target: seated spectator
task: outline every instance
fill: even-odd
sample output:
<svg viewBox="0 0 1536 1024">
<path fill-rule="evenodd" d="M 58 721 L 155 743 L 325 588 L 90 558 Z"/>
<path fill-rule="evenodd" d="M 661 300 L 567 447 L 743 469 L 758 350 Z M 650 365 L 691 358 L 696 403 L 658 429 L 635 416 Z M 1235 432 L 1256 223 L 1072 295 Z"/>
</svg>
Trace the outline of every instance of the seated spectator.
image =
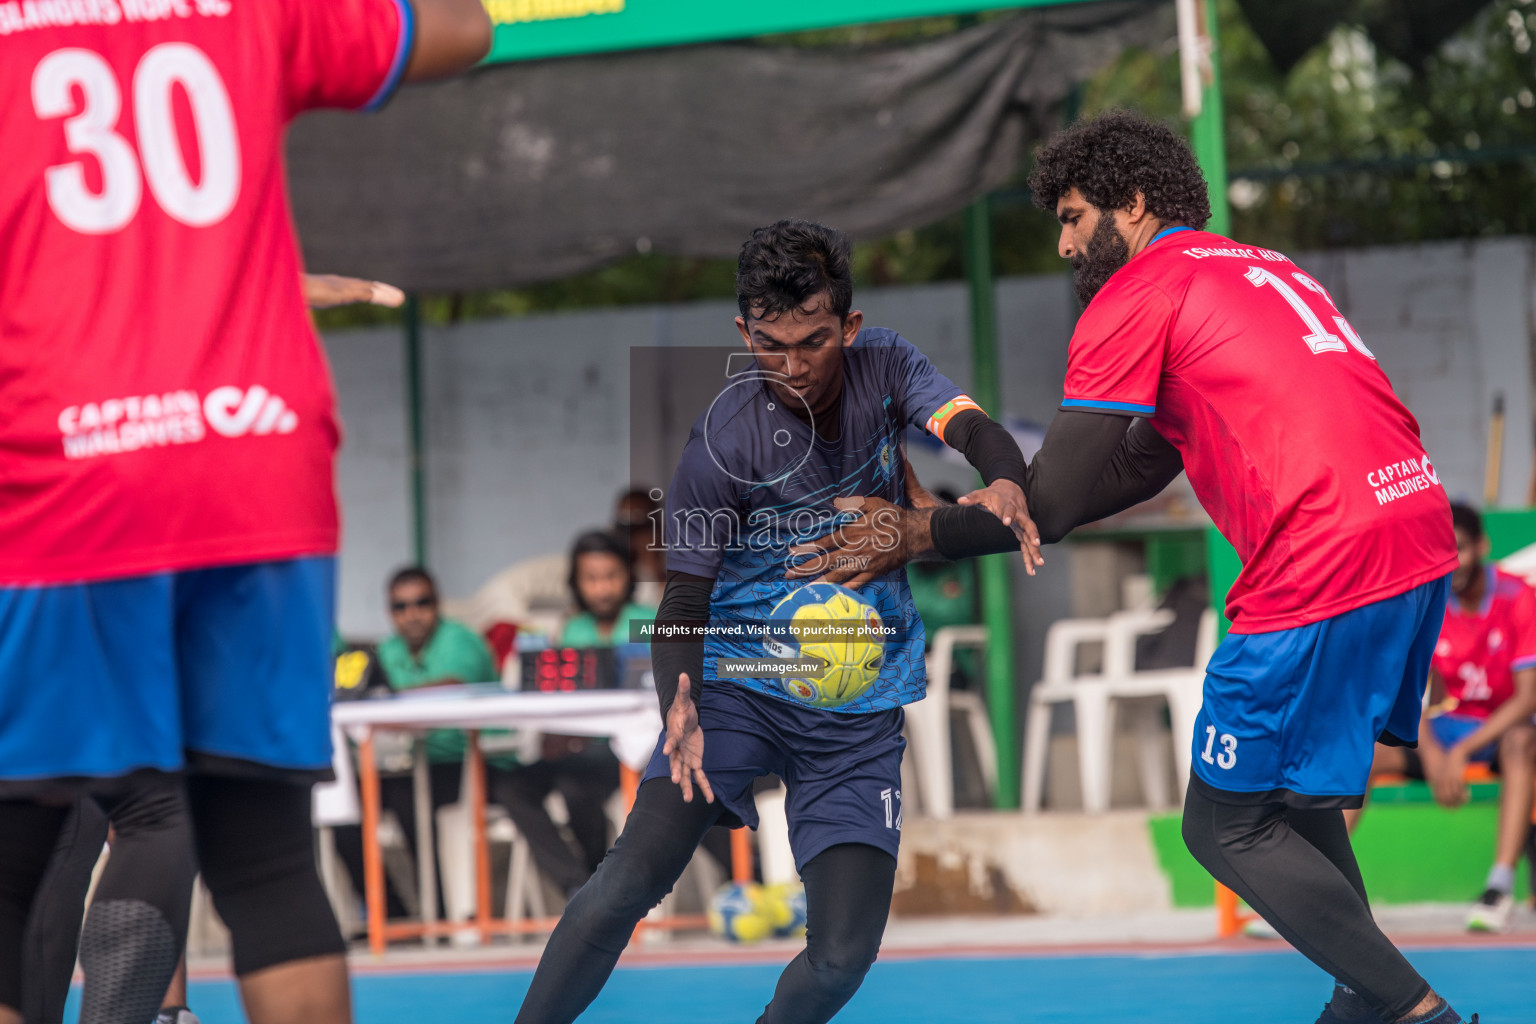
<svg viewBox="0 0 1536 1024">
<path fill-rule="evenodd" d="M 635 621 L 646 622 L 654 620 L 656 612 L 654 607 L 635 603 L 633 599 L 636 585 L 631 571 L 627 546 L 612 534 L 594 530 L 579 537 L 573 547 L 570 562 L 570 586 L 572 597 L 580 611 L 566 621 L 558 639 L 559 646 L 576 647 L 610 646 L 630 642 L 630 624 Z"/>
<path fill-rule="evenodd" d="M 482 638 L 464 625 L 440 616 L 436 583 L 424 569 L 412 567 L 398 571 L 391 580 L 388 589 L 389 609 L 395 633 L 380 643 L 378 649 L 379 661 L 392 688 L 400 690 L 424 687 L 495 681 L 497 676 L 491 655 Z M 463 745 L 461 736 L 455 745 L 462 755 Z"/>
<path fill-rule="evenodd" d="M 431 575 L 419 567 L 399 570 L 388 583 L 388 608 L 395 632 L 377 646 L 377 661 L 390 688 L 396 691 L 470 683 L 494 682 L 498 678 L 490 651 L 480 637 L 462 624 L 440 616 L 437 588 Z M 428 732 L 425 741 L 435 833 L 435 811 L 459 800 L 467 738 L 461 730 L 439 729 Z M 381 808 L 395 813 L 413 856 L 418 856 L 413 780 L 408 776 L 386 776 L 381 779 Z M 335 830 L 337 850 L 358 888 L 362 878 L 361 836 L 355 828 Z M 488 757 L 488 771 L 516 768 L 515 757 Z M 396 917 L 405 911 L 400 899 L 390 892 L 390 915 Z"/>
<path fill-rule="evenodd" d="M 1536 593 L 1521 580 L 1485 562 L 1490 550 L 1477 511 L 1457 504 L 1451 508 L 1460 564 L 1452 576 L 1452 595 L 1432 663 L 1431 700 L 1421 724 L 1417 750 L 1378 745 L 1371 772 L 1403 774 L 1428 781 L 1438 803 L 1451 808 L 1467 800 L 1465 773 L 1470 762 L 1490 763 L 1502 778 L 1496 854 L 1482 895 L 1467 914 L 1470 930 L 1498 932 L 1506 928 L 1511 911 L 1515 868 L 1530 827 L 1536 763 L 1536 729 L 1531 724 L 1536 708 Z M 1346 812 L 1352 828 L 1362 812 Z"/>
<path fill-rule="evenodd" d="M 545 735 L 542 760 L 511 773 L 492 793 L 507 809 L 526 838 L 541 872 L 569 895 L 581 887 L 602 859 L 608 847 L 607 801 L 619 785 L 619 765 L 606 742 L 582 737 Z M 582 647 L 608 646 L 628 642 L 630 621 L 654 619 L 655 609 L 632 603 L 634 584 L 625 545 L 611 534 L 595 531 L 578 537 L 571 554 L 570 586 L 572 598 L 581 611 L 567 620 L 558 640 L 561 646 Z M 574 851 L 547 817 L 539 816 L 551 792 L 561 793 L 568 811 L 569 828 L 577 847 Z"/>
<path fill-rule="evenodd" d="M 631 574 L 634 580 L 639 603 L 654 606 L 659 605 L 666 574 L 665 551 L 660 534 L 662 503 L 645 488 L 633 488 L 620 495 L 615 506 L 613 532 L 627 546 Z"/>
</svg>

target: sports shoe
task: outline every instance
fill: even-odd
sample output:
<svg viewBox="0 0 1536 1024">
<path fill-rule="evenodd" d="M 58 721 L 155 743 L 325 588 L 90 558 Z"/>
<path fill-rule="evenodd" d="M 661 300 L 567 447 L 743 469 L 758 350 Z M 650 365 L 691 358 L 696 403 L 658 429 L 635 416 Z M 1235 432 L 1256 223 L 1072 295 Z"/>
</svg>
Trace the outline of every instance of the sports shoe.
<svg viewBox="0 0 1536 1024">
<path fill-rule="evenodd" d="M 1255 917 L 1243 927 L 1243 934 L 1250 938 L 1265 940 L 1279 940 L 1280 936 L 1277 930 L 1261 917 Z"/>
<path fill-rule="evenodd" d="M 200 1024 L 200 1020 L 188 1007 L 166 1007 L 161 1009 L 155 1019 L 155 1024 Z"/>
<path fill-rule="evenodd" d="M 1325 1005 L 1316 1024 L 1386 1024 L 1381 1017 L 1369 1009 L 1358 995 L 1336 983 L 1333 995 L 1329 1003 Z"/>
<path fill-rule="evenodd" d="M 1497 889 L 1488 888 L 1469 911 L 1466 922 L 1467 930 L 1475 932 L 1500 933 L 1506 929 L 1513 906 L 1513 898 L 1511 894 Z"/>
<path fill-rule="evenodd" d="M 1334 1013 L 1331 1004 L 1325 1004 L 1321 1014 L 1314 1024 L 1384 1024 L 1383 1018 L 1373 1013 L 1368 1013 L 1364 1016 L 1347 1018 L 1338 1016 Z"/>
</svg>

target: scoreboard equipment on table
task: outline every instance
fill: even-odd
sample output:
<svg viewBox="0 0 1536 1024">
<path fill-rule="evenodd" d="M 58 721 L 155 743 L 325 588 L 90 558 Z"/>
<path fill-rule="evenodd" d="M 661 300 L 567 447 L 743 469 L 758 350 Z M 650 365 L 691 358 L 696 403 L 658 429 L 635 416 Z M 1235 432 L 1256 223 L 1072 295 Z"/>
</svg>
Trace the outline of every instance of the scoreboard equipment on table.
<svg viewBox="0 0 1536 1024">
<path fill-rule="evenodd" d="M 521 690 L 548 693 L 612 689 L 634 689 L 649 685 L 650 660 L 645 645 L 621 645 L 617 647 L 553 647 L 521 652 Z"/>
</svg>

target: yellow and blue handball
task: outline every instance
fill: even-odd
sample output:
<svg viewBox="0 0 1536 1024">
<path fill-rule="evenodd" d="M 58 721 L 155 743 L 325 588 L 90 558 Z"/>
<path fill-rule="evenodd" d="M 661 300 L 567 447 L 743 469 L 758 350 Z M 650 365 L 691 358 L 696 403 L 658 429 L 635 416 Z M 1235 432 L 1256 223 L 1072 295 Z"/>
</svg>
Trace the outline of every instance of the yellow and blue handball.
<svg viewBox="0 0 1536 1024">
<path fill-rule="evenodd" d="M 713 933 L 729 940 L 741 943 L 755 943 L 775 933 L 773 908 L 763 887 L 753 882 L 742 883 L 732 882 L 724 885 L 711 898 L 707 912 L 708 923 Z"/>
<path fill-rule="evenodd" d="M 784 937 L 805 935 L 807 918 L 805 890 L 803 884 L 797 881 L 767 886 L 767 897 L 775 935 Z"/>
<path fill-rule="evenodd" d="M 806 906 L 803 884 L 796 882 L 765 886 L 750 882 L 744 883 L 730 882 L 721 887 L 711 899 L 707 915 L 712 932 L 734 942 L 753 943 L 772 936 L 783 937 L 804 936 L 806 926 Z"/>
<path fill-rule="evenodd" d="M 885 659 L 885 630 L 877 608 L 854 591 L 832 583 L 813 583 L 802 586 L 780 600 L 772 610 L 765 649 L 774 658 L 819 661 L 817 670 L 782 679 L 785 692 L 798 701 L 816 708 L 837 708 L 865 695 L 879 678 Z"/>
</svg>

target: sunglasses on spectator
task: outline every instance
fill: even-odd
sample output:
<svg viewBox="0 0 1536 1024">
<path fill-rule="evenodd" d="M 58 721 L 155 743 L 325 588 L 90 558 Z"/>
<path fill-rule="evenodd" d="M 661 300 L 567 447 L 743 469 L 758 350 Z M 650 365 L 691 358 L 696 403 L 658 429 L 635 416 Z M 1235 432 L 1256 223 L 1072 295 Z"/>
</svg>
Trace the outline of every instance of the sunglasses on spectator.
<svg viewBox="0 0 1536 1024">
<path fill-rule="evenodd" d="M 392 611 L 397 613 L 412 609 L 426 609 L 434 607 L 437 603 L 436 597 L 424 597 L 409 601 L 391 601 L 390 607 Z"/>
</svg>

